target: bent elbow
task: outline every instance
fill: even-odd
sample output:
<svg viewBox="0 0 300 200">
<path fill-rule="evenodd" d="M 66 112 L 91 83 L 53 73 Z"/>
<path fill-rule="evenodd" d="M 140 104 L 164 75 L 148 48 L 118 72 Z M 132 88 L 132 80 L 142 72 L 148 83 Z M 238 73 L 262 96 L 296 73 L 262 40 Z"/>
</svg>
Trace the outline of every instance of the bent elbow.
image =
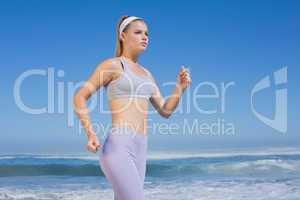
<svg viewBox="0 0 300 200">
<path fill-rule="evenodd" d="M 85 102 L 86 99 L 78 92 L 74 94 L 73 99 L 73 104 L 75 108 L 79 106 L 80 106 L 84 99 Z"/>
<path fill-rule="evenodd" d="M 79 105 L 79 97 L 76 95 L 74 95 L 73 98 L 73 108 L 75 112 L 77 112 Z"/>
<path fill-rule="evenodd" d="M 77 93 L 75 93 L 73 97 L 73 104 L 76 108 L 76 104 L 77 106 L 80 98 L 80 95 Z"/>
<path fill-rule="evenodd" d="M 171 115 L 164 115 L 164 118 L 168 119 Z"/>
<path fill-rule="evenodd" d="M 159 109 L 159 113 L 162 117 L 167 119 L 171 116 L 172 112 L 172 111 L 167 110 L 167 109 L 163 107 Z"/>
<path fill-rule="evenodd" d="M 161 113 L 161 116 L 164 118 L 168 119 L 171 115 L 172 114 L 168 112 L 165 112 Z"/>
</svg>

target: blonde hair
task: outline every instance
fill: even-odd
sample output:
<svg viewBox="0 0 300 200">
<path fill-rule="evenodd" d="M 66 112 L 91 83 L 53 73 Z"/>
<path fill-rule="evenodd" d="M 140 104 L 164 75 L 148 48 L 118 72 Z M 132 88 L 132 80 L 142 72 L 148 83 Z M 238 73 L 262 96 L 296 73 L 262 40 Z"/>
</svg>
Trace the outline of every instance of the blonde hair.
<svg viewBox="0 0 300 200">
<path fill-rule="evenodd" d="M 123 44 L 121 40 L 120 39 L 120 34 L 119 32 L 121 23 L 127 18 L 131 16 L 121 16 L 121 18 L 119 20 L 117 24 L 116 31 L 116 43 L 115 56 L 118 57 L 122 55 L 123 51 Z M 130 24 L 123 30 L 125 31 L 128 27 Z M 133 21 L 139 20 L 144 21 L 140 19 L 136 19 L 136 20 Z"/>
</svg>

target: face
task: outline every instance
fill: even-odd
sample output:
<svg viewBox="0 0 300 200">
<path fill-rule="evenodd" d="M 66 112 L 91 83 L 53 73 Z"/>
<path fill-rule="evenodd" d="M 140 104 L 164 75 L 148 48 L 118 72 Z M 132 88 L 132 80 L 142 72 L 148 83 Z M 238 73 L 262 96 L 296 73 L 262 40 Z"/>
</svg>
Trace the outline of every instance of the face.
<svg viewBox="0 0 300 200">
<path fill-rule="evenodd" d="M 123 42 L 125 48 L 136 53 L 139 53 L 143 51 L 147 48 L 148 44 L 148 30 L 146 24 L 142 21 L 138 20 L 130 23 L 126 30 L 121 35 L 121 39 Z"/>
</svg>

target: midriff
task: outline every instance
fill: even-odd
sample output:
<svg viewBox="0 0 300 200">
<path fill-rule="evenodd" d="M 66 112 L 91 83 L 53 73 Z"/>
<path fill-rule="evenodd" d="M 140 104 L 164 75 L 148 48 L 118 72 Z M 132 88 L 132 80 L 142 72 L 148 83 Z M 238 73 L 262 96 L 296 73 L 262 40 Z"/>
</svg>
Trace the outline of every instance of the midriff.
<svg viewBox="0 0 300 200">
<path fill-rule="evenodd" d="M 125 126 L 131 129 L 137 133 L 147 135 L 147 124 L 148 106 L 149 102 L 148 99 L 144 98 L 136 97 L 124 97 L 122 98 L 114 99 L 109 101 L 109 105 L 112 115 L 112 127 L 120 127 Z"/>
</svg>

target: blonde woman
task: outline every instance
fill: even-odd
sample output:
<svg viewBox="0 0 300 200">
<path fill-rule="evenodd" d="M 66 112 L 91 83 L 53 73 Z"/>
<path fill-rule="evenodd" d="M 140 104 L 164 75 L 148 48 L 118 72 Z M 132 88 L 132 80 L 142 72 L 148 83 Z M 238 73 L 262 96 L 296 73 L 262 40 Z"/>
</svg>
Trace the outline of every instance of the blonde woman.
<svg viewBox="0 0 300 200">
<path fill-rule="evenodd" d="M 191 83 L 191 79 L 187 70 L 183 66 L 180 70 L 176 79 L 176 86 L 171 95 L 166 101 L 162 96 L 154 78 L 149 71 L 138 63 L 138 59 L 141 53 L 145 51 L 149 42 L 147 25 L 142 18 L 133 16 L 123 16 L 119 21 L 117 28 L 117 44 L 115 57 L 106 60 L 99 64 L 86 82 L 76 93 L 74 97 L 74 104 L 76 113 L 86 131 L 88 139 L 87 148 L 88 151 L 95 153 L 100 149 L 99 160 L 101 169 L 108 180 L 112 185 L 115 200 L 144 200 L 144 195 L 143 188 L 146 170 L 147 137 L 147 123 L 148 106 L 149 101 L 162 117 L 168 118 L 177 106 L 181 96 L 185 90 Z M 103 144 L 101 145 L 91 125 L 86 104 L 90 96 L 104 85 L 106 89 L 109 101 L 109 107 L 112 114 L 112 126 Z"/>
</svg>

